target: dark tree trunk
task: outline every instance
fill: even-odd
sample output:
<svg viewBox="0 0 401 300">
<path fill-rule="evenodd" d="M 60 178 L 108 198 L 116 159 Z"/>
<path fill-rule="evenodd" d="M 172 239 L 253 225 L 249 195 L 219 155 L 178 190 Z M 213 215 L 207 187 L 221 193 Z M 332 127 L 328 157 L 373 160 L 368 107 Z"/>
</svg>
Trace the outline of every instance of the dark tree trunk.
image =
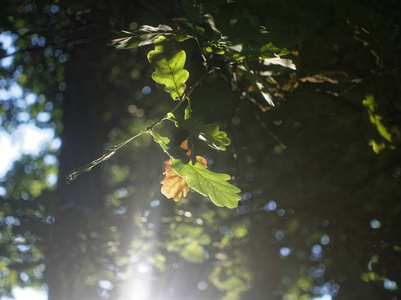
<svg viewBox="0 0 401 300">
<path fill-rule="evenodd" d="M 49 286 L 49 300 L 80 299 L 94 299 L 95 293 L 86 291 L 88 285 L 80 281 L 82 277 L 73 274 L 84 273 L 96 267 L 96 249 L 87 249 L 87 240 L 97 236 L 99 232 L 96 223 L 101 224 L 103 200 L 105 193 L 104 185 L 99 184 L 101 180 L 101 168 L 96 168 L 90 173 L 81 175 L 77 180 L 68 185 L 64 179 L 66 174 L 73 169 L 87 163 L 101 155 L 110 128 L 103 118 L 108 109 L 104 93 L 108 88 L 107 78 L 108 68 L 104 68 L 104 64 L 109 60 L 108 56 L 111 49 L 107 48 L 107 41 L 101 40 L 84 45 L 81 49 L 75 49 L 71 59 L 66 65 L 66 71 L 65 78 L 68 85 L 63 99 L 63 117 L 62 146 L 60 156 L 59 182 L 55 195 L 55 222 L 49 237 L 46 258 L 46 280 Z"/>
<path fill-rule="evenodd" d="M 132 87 L 118 88 L 109 80 L 113 64 L 112 55 L 119 65 L 126 65 L 123 57 L 129 57 L 128 51 L 115 54 L 117 50 L 109 45 L 114 36 L 110 36 L 110 29 L 128 29 L 130 22 L 153 19 L 157 9 L 157 15 L 169 15 L 172 3 L 166 3 L 162 6 L 153 1 L 125 1 L 121 2 L 96 3 L 96 7 L 91 7 L 77 19 L 77 27 L 70 40 L 88 41 L 88 43 L 75 46 L 67 51 L 72 55 L 65 65 L 65 81 L 67 85 L 63 101 L 63 129 L 61 133 L 62 145 L 59 160 L 59 182 L 52 201 L 53 202 L 55 222 L 47 238 L 44 242 L 46 271 L 44 281 L 49 285 L 49 300 L 101 299 L 97 292 L 98 271 L 107 269 L 107 264 L 112 264 L 114 257 L 108 255 L 107 244 L 111 237 L 104 236 L 109 234 L 113 221 L 110 217 L 110 210 L 104 208 L 104 198 L 108 191 L 105 182 L 105 174 L 100 166 L 95 167 L 92 171 L 81 175 L 68 186 L 64 178 L 68 172 L 101 156 L 108 140 L 108 135 L 113 126 L 118 126 L 118 120 L 127 114 L 127 104 L 122 99 L 132 97 Z M 155 22 L 162 22 L 159 17 Z"/>
</svg>

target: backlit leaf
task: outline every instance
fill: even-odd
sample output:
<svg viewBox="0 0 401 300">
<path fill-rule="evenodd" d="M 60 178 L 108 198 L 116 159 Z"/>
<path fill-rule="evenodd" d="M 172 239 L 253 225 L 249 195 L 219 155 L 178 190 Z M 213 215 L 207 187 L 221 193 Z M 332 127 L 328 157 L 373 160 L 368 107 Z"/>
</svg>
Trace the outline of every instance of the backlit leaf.
<svg viewBox="0 0 401 300">
<path fill-rule="evenodd" d="M 174 157 L 179 158 L 185 163 L 188 163 L 190 159 L 189 157 L 184 150 L 188 150 L 188 146 L 186 149 L 181 147 L 179 147 L 173 144 L 169 144 L 171 140 L 167 137 L 162 136 L 158 134 L 154 131 L 150 131 L 150 132 L 155 142 L 157 142 L 165 152 L 167 154 Z"/>
<path fill-rule="evenodd" d="M 369 115 L 369 119 L 371 123 L 375 126 L 377 131 L 380 135 L 386 142 L 391 143 L 389 148 L 395 149 L 395 143 L 399 142 L 401 138 L 401 131 L 399 127 L 395 125 L 391 127 L 384 125 L 382 121 L 383 117 L 376 112 L 377 104 L 374 96 L 370 94 L 366 96 L 366 97 L 362 102 L 364 106 L 367 110 Z M 386 143 L 382 142 L 376 141 L 372 139 L 369 143 L 373 148 L 373 151 L 378 154 L 384 149 L 386 148 Z"/>
<path fill-rule="evenodd" d="M 245 74 L 248 79 L 253 85 L 257 87 L 263 97 L 268 104 L 272 106 L 275 106 L 272 98 L 270 94 L 270 93 L 267 92 L 259 77 L 259 76 L 256 75 L 254 71 L 250 69 L 245 65 L 240 65 L 239 68 L 244 71 L 245 71 Z"/>
<path fill-rule="evenodd" d="M 140 46 L 151 44 L 161 35 L 166 36 L 170 35 L 173 36 L 177 34 L 172 28 L 163 24 L 161 24 L 156 27 L 145 25 L 141 26 L 132 32 L 126 31 L 122 31 L 126 36 L 121 38 L 113 39 L 112 44 L 118 49 L 127 49 L 135 47 Z"/>
<path fill-rule="evenodd" d="M 172 236 L 171 240 L 167 242 L 166 247 L 167 251 L 176 253 L 183 257 L 186 261 L 194 263 L 201 263 L 205 260 L 205 255 L 204 246 L 210 244 L 211 240 L 210 236 L 206 233 L 202 227 L 198 226 L 193 226 L 193 224 L 184 224 L 180 223 L 182 224 L 177 224 L 171 232 Z"/>
<path fill-rule="evenodd" d="M 170 92 L 171 97 L 175 100 L 182 99 L 186 87 L 185 83 L 189 76 L 188 71 L 184 69 L 186 58 L 186 53 L 182 50 L 176 52 L 174 41 L 170 41 L 163 36 L 159 36 L 154 42 L 155 50 L 148 52 L 148 61 L 156 68 L 151 78 L 156 82 L 164 85 L 166 91 Z"/>
<path fill-rule="evenodd" d="M 233 208 L 238 206 L 238 202 L 241 198 L 238 194 L 240 189 L 226 181 L 231 178 L 230 175 L 219 173 L 215 173 L 209 170 L 199 162 L 185 164 L 179 159 L 171 158 L 171 167 L 177 174 L 186 178 L 189 186 L 198 192 L 210 198 L 215 205 L 220 206 L 225 206 L 229 208 Z"/>
<path fill-rule="evenodd" d="M 188 185 L 185 177 L 180 177 L 177 173 L 173 171 L 170 165 L 172 160 L 167 160 L 164 162 L 165 168 L 165 173 L 164 171 L 165 178 L 161 182 L 162 186 L 161 193 L 168 198 L 173 198 L 176 202 L 182 197 L 186 197 L 190 189 Z"/>
<path fill-rule="evenodd" d="M 281 49 L 275 46 L 271 43 L 271 42 L 261 47 L 261 58 L 273 58 L 286 55 L 290 53 L 290 51 L 285 48 Z"/>
<path fill-rule="evenodd" d="M 219 126 L 215 123 L 208 124 L 204 124 L 201 119 L 195 118 L 191 118 L 185 119 L 178 115 L 176 116 L 169 112 L 168 117 L 174 121 L 177 127 L 183 129 L 187 129 L 192 135 L 204 140 L 206 144 L 212 148 L 219 150 L 226 150 L 226 146 L 230 144 L 230 140 L 227 136 L 226 132 L 219 130 Z"/>
<path fill-rule="evenodd" d="M 168 199 L 173 198 L 176 202 L 182 197 L 186 197 L 190 189 L 190 188 L 185 177 L 179 176 L 171 167 L 171 163 L 172 159 L 164 161 L 165 169 L 165 173 L 164 171 L 165 178 L 161 181 L 162 185 L 161 191 L 163 195 L 165 195 Z M 191 150 L 188 149 L 188 138 L 179 146 L 184 150 L 186 150 L 186 155 L 189 157 L 191 154 Z M 207 167 L 207 163 L 204 158 L 200 156 L 196 156 L 196 161 Z"/>
</svg>

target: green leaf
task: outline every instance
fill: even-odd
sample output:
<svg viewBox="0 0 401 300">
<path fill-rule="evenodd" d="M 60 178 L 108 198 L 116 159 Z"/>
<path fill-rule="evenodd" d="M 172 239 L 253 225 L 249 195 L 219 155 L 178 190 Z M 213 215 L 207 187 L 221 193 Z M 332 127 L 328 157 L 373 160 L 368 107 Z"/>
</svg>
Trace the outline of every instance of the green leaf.
<svg viewBox="0 0 401 300">
<path fill-rule="evenodd" d="M 239 65 L 239 68 L 245 71 L 245 75 L 248 80 L 257 87 L 260 92 L 262 96 L 269 105 L 274 106 L 276 106 L 275 105 L 271 96 L 266 90 L 260 79 L 258 75 L 255 74 L 255 72 L 245 65 Z"/>
<path fill-rule="evenodd" d="M 150 133 L 152 136 L 155 142 L 159 144 L 164 151 L 168 154 L 168 149 L 169 151 L 168 143 L 169 145 L 170 139 L 167 137 L 161 136 L 158 134 L 153 130 L 151 130 Z"/>
<path fill-rule="evenodd" d="M 197 162 L 194 164 L 191 163 L 185 164 L 180 160 L 172 157 L 171 167 L 177 174 L 183 177 L 186 177 L 188 185 L 199 193 L 209 197 L 214 204 L 221 207 L 225 206 L 229 208 L 233 208 L 238 206 L 238 201 L 242 198 L 238 194 L 240 189 L 226 181 L 231 178 L 230 175 L 221 173 L 214 173 L 201 164 Z"/>
<path fill-rule="evenodd" d="M 180 253 L 181 255 L 186 261 L 194 263 L 202 263 L 204 260 L 204 247 L 201 245 L 196 241 L 191 241 L 184 246 Z"/>
<path fill-rule="evenodd" d="M 377 154 L 381 154 L 379 153 L 386 148 L 386 144 L 383 142 L 379 143 L 377 142 L 373 139 L 372 138 L 369 142 L 369 145 L 372 146 L 373 151 Z"/>
<path fill-rule="evenodd" d="M 377 130 L 382 137 L 389 142 L 392 142 L 392 135 L 387 127 L 384 126 L 381 121 L 383 118 L 382 116 L 378 115 L 375 113 L 375 109 L 377 105 L 375 101 L 375 99 L 373 95 L 367 95 L 366 98 L 362 102 L 366 109 L 368 110 L 370 122 L 375 125 Z"/>
<path fill-rule="evenodd" d="M 217 150 L 226 150 L 226 146 L 230 145 L 230 140 L 227 136 L 226 132 L 219 130 L 219 126 L 215 123 L 208 124 L 204 124 L 201 119 L 195 118 L 191 118 L 185 119 L 178 115 L 176 116 L 170 112 L 167 117 L 173 121 L 174 121 L 177 127 L 183 129 L 187 129 L 192 135 L 204 140 L 207 145 Z"/>
<path fill-rule="evenodd" d="M 176 52 L 174 41 L 168 40 L 163 36 L 161 36 L 154 41 L 155 49 L 148 53 L 148 61 L 155 67 L 155 71 L 152 75 L 152 79 L 156 82 L 164 85 L 166 91 L 170 92 L 171 97 L 175 100 L 182 99 L 186 87 L 185 83 L 189 76 L 189 72 L 184 69 L 186 58 L 186 53 L 182 50 Z"/>
<path fill-rule="evenodd" d="M 132 32 L 126 31 L 122 31 L 126 36 L 121 38 L 117 38 L 112 40 L 112 44 L 118 49 L 127 49 L 146 45 L 151 44 L 161 35 L 166 36 L 168 35 L 173 36 L 177 35 L 178 33 L 168 26 L 161 23 L 158 27 L 148 26 L 150 25 L 144 25 L 138 28 Z"/>
<path fill-rule="evenodd" d="M 186 154 L 185 150 L 184 150 L 178 146 L 172 144 L 168 144 L 170 143 L 170 139 L 167 137 L 162 136 L 158 134 L 153 130 L 151 130 L 150 133 L 152 136 L 155 142 L 159 144 L 160 146 L 165 152 L 167 154 L 171 157 L 175 157 L 181 159 L 184 163 L 188 163 L 190 159 L 190 157 L 186 155 Z"/>
<path fill-rule="evenodd" d="M 366 95 L 366 97 L 362 102 L 365 107 L 368 111 L 373 112 L 375 111 L 375 107 L 377 106 L 375 101 L 375 97 L 373 95 L 369 94 L 370 95 Z"/>
<path fill-rule="evenodd" d="M 174 252 L 180 255 L 189 262 L 196 263 L 201 263 L 205 260 L 204 249 L 204 245 L 209 245 L 211 242 L 210 236 L 204 232 L 203 228 L 199 227 L 195 227 L 191 224 L 178 224 L 172 231 L 172 237 L 171 241 L 168 241 L 166 245 L 167 251 Z"/>
<path fill-rule="evenodd" d="M 192 113 L 191 102 L 189 97 L 187 97 L 187 100 L 188 104 L 185 110 L 184 115 L 184 119 L 186 120 L 190 118 Z"/>
<path fill-rule="evenodd" d="M 290 53 L 290 51 L 285 48 L 281 49 L 275 46 L 274 46 L 271 42 L 261 47 L 261 51 L 260 56 L 262 58 L 274 58 L 278 56 L 282 56 L 286 55 Z"/>
</svg>

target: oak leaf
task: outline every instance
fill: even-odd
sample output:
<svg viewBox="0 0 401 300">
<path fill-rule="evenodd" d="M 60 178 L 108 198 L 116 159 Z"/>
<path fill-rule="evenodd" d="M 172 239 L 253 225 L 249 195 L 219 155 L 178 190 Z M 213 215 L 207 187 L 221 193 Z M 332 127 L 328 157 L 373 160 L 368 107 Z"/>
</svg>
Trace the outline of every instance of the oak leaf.
<svg viewBox="0 0 401 300">
<path fill-rule="evenodd" d="M 173 113 L 168 113 L 167 115 L 169 119 L 175 122 L 176 127 L 183 129 L 187 129 L 194 137 L 197 137 L 204 141 L 209 146 L 214 149 L 219 150 L 226 150 L 226 146 L 230 144 L 230 140 L 227 136 L 226 132 L 220 130 L 218 125 L 215 123 L 208 124 L 204 124 L 201 119 L 195 118 L 190 118 L 186 119 L 178 115 L 176 117 Z"/>
<path fill-rule="evenodd" d="M 209 198 L 217 206 L 221 207 L 225 206 L 229 208 L 233 208 L 238 206 L 238 202 L 241 198 L 239 194 L 241 190 L 227 181 L 231 179 L 230 175 L 222 173 L 216 173 L 209 170 L 203 165 L 197 161 L 195 164 L 189 163 L 185 164 L 179 159 L 172 158 L 171 167 L 178 175 L 185 177 L 189 186 L 199 193 Z"/>
<path fill-rule="evenodd" d="M 180 200 L 181 197 L 186 197 L 190 189 L 186 178 L 178 175 L 171 167 L 172 158 L 168 160 L 164 161 L 165 169 L 164 173 L 165 177 L 161 182 L 162 186 L 161 191 L 163 195 L 170 199 L 172 198 L 176 201 Z M 188 147 L 188 138 L 181 143 L 180 147 L 186 151 L 186 155 L 191 156 L 191 151 Z M 207 167 L 207 163 L 206 159 L 200 156 L 196 156 L 196 161 L 203 165 L 203 166 Z"/>
<path fill-rule="evenodd" d="M 186 86 L 185 83 L 189 77 L 189 73 L 184 67 L 186 59 L 186 55 L 185 51 L 181 50 L 177 52 L 175 48 L 174 41 L 169 40 L 163 36 L 160 36 L 154 41 L 155 49 L 148 53 L 148 61 L 154 66 L 155 70 L 152 75 L 152 79 L 156 82 L 165 86 L 165 90 L 170 93 L 173 100 L 182 100 Z"/>
</svg>

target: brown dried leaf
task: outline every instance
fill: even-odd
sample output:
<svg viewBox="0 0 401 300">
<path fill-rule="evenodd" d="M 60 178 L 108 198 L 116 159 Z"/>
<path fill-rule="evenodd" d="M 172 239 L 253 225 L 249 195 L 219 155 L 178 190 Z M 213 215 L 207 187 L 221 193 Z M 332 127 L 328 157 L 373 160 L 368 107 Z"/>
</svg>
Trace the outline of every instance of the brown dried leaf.
<svg viewBox="0 0 401 300">
<path fill-rule="evenodd" d="M 173 198 L 177 202 L 182 196 L 186 197 L 190 189 L 189 185 L 188 185 L 185 177 L 182 177 L 175 173 L 171 167 L 171 159 L 164 161 L 165 169 L 164 173 L 165 177 L 161 182 L 162 186 L 161 193 L 170 199 Z M 191 151 L 188 147 L 188 138 L 181 143 L 180 147 L 185 150 L 187 150 L 186 153 L 189 157 L 191 155 Z M 200 163 L 205 166 L 207 166 L 207 162 L 206 159 L 200 156 L 196 156 L 196 161 Z"/>
<path fill-rule="evenodd" d="M 169 198 L 173 198 L 177 202 L 183 195 L 185 198 L 190 188 L 187 183 L 186 178 L 178 175 L 173 171 L 170 165 L 171 163 L 171 159 L 164 162 L 165 168 L 165 173 L 164 171 L 165 178 L 161 182 L 162 186 L 161 190 L 162 194 Z"/>
</svg>

